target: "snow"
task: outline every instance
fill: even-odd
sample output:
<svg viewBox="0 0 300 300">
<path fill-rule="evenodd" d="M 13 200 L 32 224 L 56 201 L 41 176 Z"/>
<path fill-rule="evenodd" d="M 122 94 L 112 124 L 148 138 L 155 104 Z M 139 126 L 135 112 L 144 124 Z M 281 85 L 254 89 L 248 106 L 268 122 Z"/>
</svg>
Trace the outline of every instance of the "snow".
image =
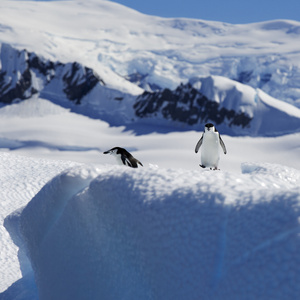
<svg viewBox="0 0 300 300">
<path fill-rule="evenodd" d="M 164 54 L 168 57 L 173 50 L 174 45 L 168 38 L 193 33 L 193 38 L 204 33 L 209 37 L 221 35 L 225 39 L 230 40 L 229 31 L 220 31 L 220 27 L 225 26 L 229 30 L 224 24 L 191 20 L 168 20 L 147 16 L 131 11 L 132 17 L 131 21 L 125 14 L 127 8 L 111 5 L 108 1 L 98 1 L 86 2 L 86 5 L 79 1 L 57 1 L 49 3 L 36 2 L 34 6 L 30 1 L 20 3 L 20 7 L 28 11 L 28 15 L 40 13 L 44 15 L 57 13 L 60 17 L 57 24 L 65 25 L 63 19 L 70 15 L 65 5 L 70 5 L 70 11 L 78 12 L 75 28 L 64 28 L 64 37 L 67 41 L 75 39 L 83 40 L 80 32 L 87 30 L 88 34 L 83 36 L 87 39 L 99 37 L 91 28 L 93 18 L 99 14 L 105 19 L 109 16 L 120 14 L 120 19 L 124 20 L 123 29 L 132 33 L 132 22 L 136 25 L 143 20 L 147 21 L 153 25 L 146 28 L 141 25 L 140 39 L 131 45 L 131 38 L 124 40 L 116 39 L 117 24 L 99 22 L 100 27 L 106 28 L 111 35 L 110 43 L 121 43 L 125 47 L 115 54 L 126 58 L 127 62 L 119 61 L 118 65 L 126 67 L 127 63 L 133 65 L 136 70 L 127 69 L 123 73 L 110 65 L 104 65 L 91 61 L 94 56 L 103 56 L 105 52 L 114 53 L 111 49 L 105 51 L 99 47 L 103 44 L 97 39 L 93 49 L 97 49 L 97 55 L 92 51 L 76 44 L 77 54 L 64 56 L 65 48 L 55 47 L 50 51 L 43 52 L 43 43 L 36 44 L 29 38 L 24 41 L 27 50 L 33 51 L 40 56 L 31 53 L 30 56 L 47 65 L 55 65 L 53 72 L 57 76 L 48 83 L 47 79 L 50 75 L 43 72 L 43 68 L 31 67 L 24 78 L 26 83 L 26 76 L 34 78 L 27 87 L 27 91 L 11 91 L 10 96 L 17 93 L 16 97 L 27 98 L 34 92 L 40 93 L 39 97 L 50 100 L 65 107 L 69 107 L 72 111 L 101 119 L 108 122 L 112 126 L 127 126 L 126 129 L 136 127 L 136 121 L 141 125 L 146 121 L 141 116 L 137 117 L 134 110 L 134 105 L 137 95 L 143 93 L 142 89 L 121 78 L 120 74 L 126 75 L 131 74 L 133 78 L 142 78 L 143 84 L 147 85 L 174 86 L 180 81 L 186 81 L 188 77 L 190 82 L 209 98 L 220 103 L 218 112 L 213 111 L 219 121 L 225 119 L 219 129 L 228 135 L 274 136 L 296 132 L 300 131 L 300 110 L 291 104 L 274 98 L 262 91 L 268 82 L 281 74 L 288 74 L 284 68 L 279 68 L 262 73 L 256 74 L 257 68 L 255 58 L 252 54 L 241 60 L 243 68 L 233 64 L 236 68 L 236 75 L 230 75 L 234 80 L 221 76 L 211 75 L 205 76 L 201 70 L 195 70 L 194 74 L 186 73 L 184 79 L 181 75 L 175 80 L 171 72 L 176 71 L 178 62 L 186 67 L 189 63 L 184 59 L 174 63 L 165 61 Z M 27 51 L 18 51 L 13 46 L 20 48 L 20 44 L 12 43 L 6 45 L 8 33 L 4 30 L 0 35 L 2 68 L 4 80 L 11 80 L 17 83 L 18 77 L 13 73 L 22 74 L 27 63 L 21 58 L 29 55 Z M 144 38 L 149 31 L 159 35 L 163 33 L 164 41 L 168 43 L 169 50 L 163 49 L 163 55 L 158 51 L 163 47 L 161 43 L 154 43 L 155 53 L 150 59 L 136 44 L 139 40 Z M 74 88 L 70 83 L 79 83 L 81 76 L 87 70 L 85 65 L 89 66 L 100 74 L 101 80 L 100 84 L 92 85 L 93 89 L 79 96 L 77 92 L 80 87 Z M 298 76 L 296 64 L 284 66 L 290 70 L 293 79 L 281 78 L 276 79 L 276 90 L 279 86 L 281 91 L 289 90 L 297 91 L 292 81 Z M 156 118 L 152 115 L 149 124 L 158 123 L 168 125 L 171 119 L 178 120 L 177 111 L 166 114 L 162 111 L 156 113 Z M 198 120 L 195 113 L 188 122 L 190 129 L 199 130 L 200 122 L 204 119 L 201 112 L 201 107 L 195 102 L 195 111 L 199 111 Z M 44 22 L 41 26 L 41 30 L 51 31 L 51 37 L 63 33 L 55 25 Z M 262 78 L 262 84 L 255 88 L 251 87 L 252 76 Z M 177 130 L 181 130 L 186 124 L 181 119 L 170 126 L 177 125 Z M 20 13 L 14 5 L 10 3 L 4 10 L 10 7 L 12 15 Z M 7 22 L 12 22 L 11 26 L 17 30 L 21 29 L 14 23 L 16 19 L 10 18 Z M 26 24 L 28 32 L 32 31 L 32 20 Z M 290 27 L 289 22 L 282 22 L 283 30 Z M 88 50 L 90 61 L 81 58 L 85 55 Z M 249 81 L 248 85 L 240 83 L 236 80 Z M 82 24 L 81 30 L 73 31 L 78 28 L 77 22 Z M 259 59 L 259 65 L 265 65 L 264 59 Z M 288 61 L 286 54 L 280 53 L 284 59 Z M 11 101 L 10 97 L 5 97 L 4 102 Z M 149 82 L 148 78 L 155 78 L 155 82 Z M 91 20 L 84 20 L 92 13 Z M 235 61 L 241 58 L 233 54 Z M 256 23 L 252 28 L 261 28 Z M 177 40 L 176 47 L 182 46 Z M 70 25 L 75 21 L 70 17 Z M 190 75 L 198 75 L 190 80 Z M 165 29 L 161 27 L 161 23 L 166 25 Z M 128 54 L 134 51 L 134 57 Z M 164 61 L 159 67 L 160 59 Z M 72 73 L 74 78 L 67 77 Z M 252 41 L 251 33 L 248 38 Z M 60 63 L 68 60 L 67 64 Z M 42 58 L 40 53 L 47 57 Z M 92 10 L 94 4 L 96 11 Z M 68 84 L 66 88 L 66 75 Z M 79 10 L 82 5 L 84 10 Z M 179 105 L 176 110 L 181 110 Z M 225 69 L 231 69 L 228 65 Z M 88 74 L 93 73 L 89 69 Z M 273 30 L 267 29 L 268 33 Z M 287 83 L 288 89 L 284 88 Z M 84 65 L 78 63 L 83 61 Z M 45 13 L 46 8 L 50 9 Z M 108 68 L 111 73 L 107 73 Z"/>
<path fill-rule="evenodd" d="M 40 160 L 28 157 L 16 156 L 6 153 L 0 152 L 0 165 L 1 173 L 0 180 L 1 184 L 0 197 L 0 213 L 1 211 L 0 220 L 1 225 L 0 228 L 0 264 L 1 268 L 0 277 L 0 291 L 3 291 L 21 276 L 20 268 L 18 260 L 18 248 L 13 244 L 11 239 L 3 224 L 5 217 L 27 204 L 46 182 L 59 173 L 68 167 L 75 166 L 77 163 L 60 161 L 52 161 L 41 159 Z"/>
<path fill-rule="evenodd" d="M 48 59 L 65 63 L 76 61 L 94 69 L 107 84 L 101 91 L 108 103 L 104 108 L 108 119 L 114 120 L 116 104 L 110 103 L 112 89 L 115 95 L 123 93 L 138 95 L 144 91 L 123 77 L 138 72 L 148 78 L 146 83 L 172 88 L 195 77 L 195 85 L 226 107 L 238 107 L 251 114 L 256 106 L 261 113 L 268 111 L 274 120 L 256 118 L 256 129 L 265 128 L 274 132 L 273 137 L 228 136 L 218 127 L 228 152 L 221 155 L 219 172 L 200 169 L 200 155 L 193 152 L 204 128 L 187 131 L 185 126 L 175 127 L 132 122 L 130 126 L 111 126 L 106 122 L 81 115 L 52 103 L 41 95 L 0 109 L 0 299 L 44 300 L 49 299 L 296 299 L 300 296 L 299 252 L 300 188 L 300 132 L 284 135 L 289 120 L 299 126 L 299 110 L 277 99 L 294 104 L 300 99 L 299 84 L 299 22 L 280 20 L 253 24 L 235 25 L 201 20 L 167 19 L 144 15 L 110 1 L 101 0 L 40 2 L 2 0 L 0 4 L 0 31 L 1 55 L 7 56 L 12 46 L 34 52 Z M 101 153 L 115 146 L 124 147 L 143 163 L 144 167 L 137 169 L 116 166 L 114 158 Z M 1 67 L 9 73 L 22 69 L 22 57 L 18 56 L 14 62 L 18 66 L 8 65 L 12 60 L 3 59 Z M 92 91 L 85 104 L 88 111 L 96 107 L 98 91 Z M 222 77 L 237 79 L 242 74 L 249 79 L 246 86 Z M 131 118 L 129 108 L 123 107 L 124 118 Z M 227 91 L 232 97 L 243 94 L 238 103 L 226 95 Z M 36 75 L 36 85 L 44 85 Z"/>
<path fill-rule="evenodd" d="M 115 160 L 110 156 L 102 155 L 102 152 L 117 146 L 123 147 L 134 154 L 144 165 L 153 164 L 165 168 L 172 168 L 197 169 L 200 162 L 200 154 L 194 154 L 195 145 L 202 135 L 203 127 L 197 131 L 178 131 L 171 132 L 171 126 L 164 131 L 163 127 L 150 125 L 151 130 L 146 126 L 138 123 L 129 130 L 125 131 L 125 127 L 110 127 L 106 122 L 73 113 L 66 109 L 54 104 L 47 100 L 38 98 L 33 98 L 22 102 L 0 108 L 0 146 L 3 151 L 11 151 L 15 154 L 31 156 L 47 159 L 76 161 L 90 164 L 115 164 Z M 247 161 L 277 163 L 300 169 L 299 152 L 299 133 L 270 138 L 233 137 L 225 135 L 219 130 L 226 146 L 228 151 L 226 155 L 221 154 L 220 168 L 240 173 L 240 166 L 242 162 Z M 144 133 L 137 136 L 136 131 Z M 152 133 L 146 134 L 147 130 Z"/>
<path fill-rule="evenodd" d="M 190 81 L 195 88 L 196 88 L 204 95 L 209 99 L 221 104 L 228 109 L 240 110 L 244 110 L 248 116 L 253 117 L 253 112 L 247 110 L 247 107 L 253 107 L 255 103 L 255 99 L 256 93 L 255 89 L 224 77 L 218 76 L 209 76 L 207 77 L 194 78 L 190 80 Z"/>
<path fill-rule="evenodd" d="M 6 223 L 10 223 L 12 218 L 17 218 L 14 226 L 20 226 L 23 237 L 21 248 L 27 249 L 34 272 L 40 299 L 97 299 L 203 299 L 295 299 L 299 294 L 299 284 L 300 276 L 298 270 L 299 257 L 300 170 L 269 164 L 243 164 L 241 174 L 219 171 L 214 172 L 198 170 L 163 169 L 147 168 L 135 170 L 123 167 L 104 167 L 98 168 L 83 166 L 68 169 L 47 183 L 18 216 L 7 216 Z M 13 286 L 5 294 L 13 292 Z"/>
<path fill-rule="evenodd" d="M 124 131 L 124 127 L 109 127 L 106 122 L 75 114 L 44 99 L 33 98 L 0 109 L 0 169 L 1 190 L 0 195 L 0 299 L 39 299 L 54 299 L 60 297 L 64 299 L 95 299 L 99 294 L 105 299 L 192 299 L 196 298 L 209 299 L 255 298 L 270 299 L 295 299 L 299 293 L 299 273 L 297 269 L 299 258 L 299 203 L 300 164 L 299 160 L 300 138 L 299 133 L 272 138 L 230 137 L 221 133 L 229 154 L 221 154 L 220 171 L 206 171 L 199 167 L 200 155 L 193 152 L 202 132 L 190 131 L 137 135 L 132 131 Z M 101 154 L 114 146 L 123 146 L 142 162 L 144 167 L 137 170 L 117 166 L 113 157 Z"/>
<path fill-rule="evenodd" d="M 298 132 L 300 128 L 300 110 L 291 104 L 281 101 L 270 96 L 260 89 L 255 89 L 249 86 L 227 78 L 219 76 L 209 76 L 207 77 L 195 77 L 190 80 L 190 84 L 208 98 L 220 104 L 220 106 L 226 108 L 226 109 L 244 113 L 252 119 L 250 124 L 247 129 L 243 128 L 236 128 L 234 133 L 242 135 L 245 131 L 249 135 L 256 136 L 254 135 L 271 136 L 285 134 L 292 131 Z"/>
</svg>

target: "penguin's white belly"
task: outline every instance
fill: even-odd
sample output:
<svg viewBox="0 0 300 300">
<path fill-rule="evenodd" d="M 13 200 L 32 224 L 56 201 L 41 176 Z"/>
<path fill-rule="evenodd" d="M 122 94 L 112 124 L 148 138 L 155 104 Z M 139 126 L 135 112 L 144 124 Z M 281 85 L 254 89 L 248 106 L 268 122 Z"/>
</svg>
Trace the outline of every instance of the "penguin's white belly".
<svg viewBox="0 0 300 300">
<path fill-rule="evenodd" d="M 206 133 L 206 135 L 203 139 L 201 154 L 201 164 L 206 167 L 212 168 L 216 168 L 218 167 L 219 157 L 219 138 L 218 134 L 212 133 Z"/>
<path fill-rule="evenodd" d="M 120 165 L 124 166 L 124 164 L 123 163 L 120 155 L 112 154 L 114 157 L 118 165 Z"/>
<path fill-rule="evenodd" d="M 115 158 L 117 162 L 118 165 L 123 166 L 124 165 L 121 159 L 121 157 L 117 157 L 117 155 Z"/>
</svg>

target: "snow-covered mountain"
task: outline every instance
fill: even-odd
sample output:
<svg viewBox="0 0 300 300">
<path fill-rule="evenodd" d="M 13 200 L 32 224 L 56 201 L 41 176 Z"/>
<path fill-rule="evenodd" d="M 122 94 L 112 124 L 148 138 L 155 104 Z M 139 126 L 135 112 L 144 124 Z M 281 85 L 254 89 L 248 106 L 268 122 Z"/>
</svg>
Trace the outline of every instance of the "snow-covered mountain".
<svg viewBox="0 0 300 300">
<path fill-rule="evenodd" d="M 158 122 L 167 126 L 191 128 L 198 128 L 209 121 L 219 125 L 223 132 L 233 135 L 277 135 L 300 131 L 300 110 L 289 104 L 272 98 L 260 90 L 220 76 L 215 76 L 192 78 L 189 83 L 180 85 L 174 90 L 165 89 L 155 92 L 146 92 L 137 96 L 114 89 L 106 85 L 105 81 L 101 78 L 91 69 L 76 62 L 64 64 L 47 60 L 25 50 L 20 51 L 7 44 L 2 44 L 0 56 L 1 67 L 0 74 L 0 103 L 7 104 L 31 98 L 34 94 L 63 106 L 70 107 L 74 111 L 107 121 L 112 125 L 128 125 L 135 122 L 144 123 L 146 118 L 149 124 L 155 124 Z"/>
<path fill-rule="evenodd" d="M 111 76 L 109 84 L 123 85 L 124 81 L 116 79 L 116 74 L 138 81 L 146 88 L 146 85 L 174 89 L 181 83 L 187 83 L 190 78 L 197 76 L 220 75 L 260 88 L 274 97 L 284 101 L 293 102 L 300 99 L 299 72 L 299 47 L 300 23 L 288 20 L 278 20 L 253 24 L 235 25 L 217 22 L 191 19 L 168 19 L 152 16 L 148 16 L 110 1 L 102 0 L 83 1 L 79 0 L 46 2 L 26 1 L 4 1 L 0 3 L 1 28 L 0 41 L 38 54 L 64 63 L 72 61 L 76 61 L 95 70 L 103 79 L 105 71 Z"/>
<path fill-rule="evenodd" d="M 122 100 L 123 105 L 127 105 L 127 98 L 133 102 L 134 97 L 132 95 L 107 87 L 102 78 L 91 69 L 76 62 L 68 63 L 54 62 L 38 56 L 25 50 L 20 51 L 13 48 L 7 44 L 2 44 L 0 50 L 0 61 L 1 65 L 0 74 L 0 104 L 9 104 L 33 97 L 38 96 L 49 100 L 62 106 L 72 107 L 74 111 L 92 116 L 99 117 L 105 116 L 105 110 L 118 112 L 118 104 Z"/>
<path fill-rule="evenodd" d="M 232 135 L 278 135 L 300 130 L 300 110 L 291 105 L 275 99 L 269 96 L 259 89 L 255 89 L 232 80 L 217 76 L 208 76 L 210 77 L 194 78 L 188 84 L 179 86 L 175 91 L 165 90 L 153 93 L 145 92 L 138 97 L 134 106 L 136 114 L 141 118 L 150 118 L 156 120 L 160 120 L 164 119 L 169 121 L 185 123 L 191 126 L 205 123 L 210 121 L 217 125 L 225 133 Z"/>
<path fill-rule="evenodd" d="M 28 53 L 26 50 L 20 51 L 13 49 L 10 45 L 4 44 L 1 47 L 0 60 L 1 58 L 0 83 L 0 102 L 6 104 L 10 104 L 18 100 L 22 100 L 30 98 L 37 93 L 48 98 L 53 99 L 58 98 L 62 100 L 66 98 L 79 104 L 82 98 L 86 95 L 94 88 L 96 84 L 105 85 L 103 81 L 95 75 L 91 69 L 82 66 L 77 63 L 71 63 L 65 64 L 43 60 L 33 53 Z"/>
<path fill-rule="evenodd" d="M 294 21 L 282 20 L 242 25 L 236 25 L 198 20 L 180 19 L 166 19 L 142 14 L 113 2 L 102 0 L 45 2 L 25 1 L 0 1 L 1 28 L 0 32 L 1 54 L 1 103 L 28 98 L 35 93 L 60 105 L 71 106 L 74 111 L 90 115 L 108 121 L 112 125 L 129 125 L 133 122 L 143 122 L 156 124 L 158 120 L 177 128 L 200 128 L 207 121 L 217 122 L 228 134 L 249 135 L 275 135 L 298 131 L 300 126 L 298 104 L 300 97 L 300 55 L 298 42 L 300 24 Z M 153 101 L 158 103 L 153 111 L 148 109 Z M 181 100 L 190 92 L 188 103 Z M 281 101 L 289 103 L 294 106 L 283 105 Z M 205 101 L 196 100 L 206 97 Z"/>
</svg>

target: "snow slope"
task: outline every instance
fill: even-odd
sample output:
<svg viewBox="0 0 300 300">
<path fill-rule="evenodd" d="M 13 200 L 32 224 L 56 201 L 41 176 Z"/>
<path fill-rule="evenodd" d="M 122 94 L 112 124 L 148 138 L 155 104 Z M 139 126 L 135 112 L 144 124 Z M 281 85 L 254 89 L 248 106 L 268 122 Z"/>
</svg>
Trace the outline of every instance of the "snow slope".
<svg viewBox="0 0 300 300">
<path fill-rule="evenodd" d="M 274 98 L 265 93 L 260 89 L 255 89 L 247 85 L 219 76 L 210 76 L 206 77 L 197 77 L 190 80 L 191 85 L 208 98 L 218 103 L 220 107 L 242 113 L 251 118 L 251 122 L 249 124 L 247 129 L 239 127 L 234 127 L 235 134 L 243 134 L 243 132 L 247 131 L 249 135 L 260 135 L 267 136 L 281 134 L 285 134 L 292 131 L 298 132 L 300 128 L 300 110 L 289 104 Z M 224 125 L 222 130 L 228 130 Z M 289 131 L 292 127 L 293 129 Z"/>
<path fill-rule="evenodd" d="M 151 164 L 166 168 L 181 168 L 195 170 L 200 162 L 200 155 L 194 154 L 194 148 L 202 133 L 203 127 L 196 131 L 188 131 L 184 128 L 180 131 L 169 132 L 171 128 L 153 124 L 147 125 L 135 124 L 131 130 L 125 131 L 125 127 L 109 127 L 108 123 L 73 113 L 44 99 L 34 98 L 22 102 L 0 108 L 0 151 L 10 151 L 16 154 L 31 156 L 48 159 L 77 161 L 82 163 L 101 164 L 115 164 L 115 160 L 111 156 L 102 155 L 102 152 L 116 146 L 122 146 L 129 150 L 146 166 Z M 228 171 L 239 172 L 241 163 L 245 161 L 277 163 L 300 169 L 299 153 L 300 145 L 299 133 L 272 138 L 232 137 L 225 135 L 221 129 L 220 132 L 228 150 L 228 155 L 221 155 L 220 168 Z M 152 134 L 135 135 L 138 132 L 152 132 Z"/>
<path fill-rule="evenodd" d="M 227 78 L 218 76 L 210 76 L 206 77 L 199 77 L 191 79 L 188 84 L 179 86 L 174 90 L 165 89 L 161 91 L 153 92 L 145 92 L 141 95 L 137 97 L 134 105 L 136 122 L 143 123 L 153 124 L 157 123 L 176 128 L 184 127 L 198 130 L 203 127 L 205 123 L 213 123 L 223 132 L 229 135 L 272 136 L 276 136 L 284 134 L 299 132 L 300 128 L 300 109 L 290 104 L 273 98 L 259 89 L 255 89 L 249 86 Z"/>
<path fill-rule="evenodd" d="M 81 166 L 65 171 L 47 183 L 24 209 L 8 217 L 5 222 L 13 236 L 13 227 L 19 226 L 24 239 L 20 249 L 26 249 L 32 264 L 39 293 L 41 299 L 157 299 L 297 299 L 300 293 L 299 287 L 300 275 L 298 271 L 299 255 L 300 171 L 278 165 L 249 163 L 242 165 L 242 174 L 214 171 L 145 168 L 136 170 L 123 167 L 104 167 L 98 168 Z M 16 292 L 19 288 L 13 286 L 2 294 L 8 297 Z M 24 288 L 32 291 L 31 285 L 21 280 Z"/>
<path fill-rule="evenodd" d="M 136 87 L 123 78 L 131 78 L 146 89 L 152 86 L 175 89 L 181 82 L 185 83 L 192 77 L 199 76 L 220 75 L 248 84 L 255 88 L 260 88 L 275 98 L 295 104 L 300 98 L 299 42 L 300 26 L 299 22 L 288 20 L 277 20 L 259 23 L 238 25 L 192 19 L 170 19 L 148 16 L 110 1 L 100 0 L 79 1 L 81 0 L 40 2 L 32 1 L 10 1 L 2 0 L 0 4 L 0 42 L 36 53 L 54 61 L 58 60 L 64 63 L 76 61 L 95 70 L 107 82 L 108 86 L 127 92 L 136 91 Z"/>
</svg>

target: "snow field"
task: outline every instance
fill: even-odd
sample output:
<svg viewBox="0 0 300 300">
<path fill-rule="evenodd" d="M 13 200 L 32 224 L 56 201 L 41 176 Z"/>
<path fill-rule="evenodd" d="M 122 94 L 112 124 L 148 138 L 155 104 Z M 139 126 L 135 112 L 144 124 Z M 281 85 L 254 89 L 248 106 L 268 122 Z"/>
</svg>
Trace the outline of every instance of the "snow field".
<svg viewBox="0 0 300 300">
<path fill-rule="evenodd" d="M 73 161 L 95 165 L 110 164 L 115 165 L 114 158 L 101 153 L 115 146 L 124 147 L 141 161 L 145 167 L 152 165 L 157 165 L 162 168 L 177 168 L 198 170 L 200 161 L 200 154 L 194 154 L 195 146 L 202 134 L 204 128 L 194 131 L 168 132 L 172 129 L 171 125 L 165 129 L 166 133 L 160 133 L 163 127 L 143 124 L 137 124 L 130 130 L 125 131 L 125 127 L 111 127 L 104 121 L 91 119 L 71 112 L 54 104 L 47 100 L 38 98 L 33 98 L 23 102 L 0 108 L 0 145 L 1 151 L 10 151 L 16 154 L 56 160 Z M 300 144 L 299 133 L 270 138 L 232 137 L 225 135 L 219 130 L 228 152 L 225 156 L 221 152 L 220 163 L 220 169 L 240 173 L 240 165 L 245 161 L 282 164 L 293 168 L 300 169 L 299 150 Z M 147 128 L 141 130 L 146 132 L 148 127 L 152 130 L 149 134 L 135 135 L 135 128 Z"/>
</svg>

